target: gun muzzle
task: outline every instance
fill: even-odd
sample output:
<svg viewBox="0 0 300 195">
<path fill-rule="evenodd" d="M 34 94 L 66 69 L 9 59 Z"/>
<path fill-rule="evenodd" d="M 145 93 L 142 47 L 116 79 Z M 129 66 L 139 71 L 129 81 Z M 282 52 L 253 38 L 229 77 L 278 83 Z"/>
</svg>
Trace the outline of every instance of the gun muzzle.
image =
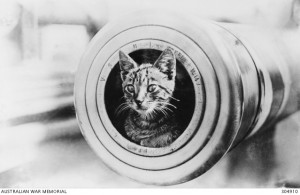
<svg viewBox="0 0 300 195">
<path fill-rule="evenodd" d="M 282 118 L 298 110 L 300 93 L 300 31 L 295 29 L 262 29 L 258 27 L 216 22 L 179 16 L 172 14 L 154 14 L 142 12 L 111 22 L 101 29 L 93 39 L 82 59 L 76 76 L 75 87 L 75 103 L 78 121 L 85 138 L 103 161 L 111 168 L 121 174 L 140 182 L 158 185 L 171 185 L 185 182 L 197 177 L 209 170 L 230 150 L 239 143 L 248 137 L 272 124 Z M 120 50 L 129 55 L 138 62 L 144 54 L 151 52 L 159 54 L 168 47 L 174 51 L 177 63 L 176 89 L 177 99 L 181 100 L 178 108 L 185 119 L 185 128 L 177 139 L 166 147 L 155 148 L 145 147 L 128 140 L 122 128 L 122 120 L 115 116 L 114 111 L 120 103 L 119 99 L 123 96 L 118 63 Z"/>
</svg>

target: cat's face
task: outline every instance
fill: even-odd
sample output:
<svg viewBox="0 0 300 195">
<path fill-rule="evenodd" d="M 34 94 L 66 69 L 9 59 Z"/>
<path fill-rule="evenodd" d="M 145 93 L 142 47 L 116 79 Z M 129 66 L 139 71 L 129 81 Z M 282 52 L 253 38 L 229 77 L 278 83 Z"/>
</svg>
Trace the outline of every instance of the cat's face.
<svg viewBox="0 0 300 195">
<path fill-rule="evenodd" d="M 168 105 L 173 93 L 175 85 L 176 67 L 176 60 L 175 56 L 173 52 L 170 48 L 165 49 L 160 56 L 154 64 L 142 64 L 139 66 L 130 57 L 121 51 L 119 53 L 119 61 L 121 72 L 122 84 L 125 100 L 127 105 L 131 108 L 137 112 L 142 116 L 151 117 L 157 113 L 164 112 Z"/>
</svg>

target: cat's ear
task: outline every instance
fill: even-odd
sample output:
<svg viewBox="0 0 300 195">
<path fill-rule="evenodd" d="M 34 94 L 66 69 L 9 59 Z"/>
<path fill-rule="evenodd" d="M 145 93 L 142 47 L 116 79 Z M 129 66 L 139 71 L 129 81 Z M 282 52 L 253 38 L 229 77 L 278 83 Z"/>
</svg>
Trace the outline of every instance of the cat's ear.
<svg viewBox="0 0 300 195">
<path fill-rule="evenodd" d="M 167 75 L 170 80 L 175 78 L 176 74 L 176 58 L 174 53 L 171 48 L 166 48 L 168 49 L 165 49 L 154 64 L 153 66 L 157 68 L 162 72 Z"/>
<path fill-rule="evenodd" d="M 126 76 L 129 72 L 130 70 L 138 67 L 137 63 L 128 55 L 123 52 L 120 49 L 119 54 L 119 63 L 121 71 L 121 77 L 123 81 L 124 81 L 124 80 Z"/>
</svg>

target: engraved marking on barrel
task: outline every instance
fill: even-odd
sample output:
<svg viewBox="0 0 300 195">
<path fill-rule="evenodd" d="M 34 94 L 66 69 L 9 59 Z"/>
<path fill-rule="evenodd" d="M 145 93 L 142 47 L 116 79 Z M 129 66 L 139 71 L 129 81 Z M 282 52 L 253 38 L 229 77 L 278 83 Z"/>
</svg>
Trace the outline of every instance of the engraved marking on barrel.
<svg viewBox="0 0 300 195">
<path fill-rule="evenodd" d="M 241 43 L 238 39 L 234 41 L 236 42 L 234 43 L 236 46 L 241 44 Z"/>
<path fill-rule="evenodd" d="M 136 147 L 129 145 L 127 145 L 127 149 L 132 151 L 136 151 L 138 149 Z"/>
<path fill-rule="evenodd" d="M 197 85 L 201 85 L 201 83 L 200 80 L 201 82 L 200 75 L 198 75 L 196 70 L 194 69 L 196 68 L 192 68 L 190 71 L 190 72 L 193 77 L 193 78 Z"/>
<path fill-rule="evenodd" d="M 107 78 L 101 77 L 100 76 L 100 81 L 105 81 L 106 79 Z"/>
<path fill-rule="evenodd" d="M 182 64 L 185 64 L 187 60 L 181 53 L 175 50 L 175 52 L 174 52 L 176 56 Z"/>
<path fill-rule="evenodd" d="M 137 44 L 134 44 L 132 45 L 133 49 L 137 49 Z"/>
<path fill-rule="evenodd" d="M 162 50 L 163 46 L 163 44 L 155 44 L 154 43 L 153 48 L 159 49 L 157 50 Z"/>
<path fill-rule="evenodd" d="M 113 68 L 113 65 L 110 63 L 109 62 L 107 66 L 110 68 Z"/>
<path fill-rule="evenodd" d="M 185 65 L 187 69 L 191 67 L 192 65 L 190 63 L 186 63 Z"/>
</svg>

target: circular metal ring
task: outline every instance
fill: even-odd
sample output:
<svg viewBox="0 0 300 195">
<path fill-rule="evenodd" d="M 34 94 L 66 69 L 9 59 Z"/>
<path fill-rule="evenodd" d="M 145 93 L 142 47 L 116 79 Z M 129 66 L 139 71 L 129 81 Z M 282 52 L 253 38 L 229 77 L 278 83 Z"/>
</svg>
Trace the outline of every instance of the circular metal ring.
<svg viewBox="0 0 300 195">
<path fill-rule="evenodd" d="M 206 141 L 212 129 L 211 125 L 215 125 L 211 122 L 211 118 L 216 112 L 213 108 L 218 105 L 213 97 L 216 96 L 216 92 L 204 90 L 210 95 L 210 99 L 204 103 L 212 109 L 209 111 L 205 111 L 207 117 L 204 116 L 201 126 L 204 126 L 201 132 L 198 132 L 199 124 L 194 124 L 198 129 L 188 129 L 183 133 L 182 138 L 177 141 L 188 140 L 191 134 L 194 134 L 193 140 L 185 144 L 185 142 L 177 143 L 174 148 L 174 145 L 159 149 L 146 148 L 129 142 L 117 134 L 117 131 L 113 131 L 110 135 L 107 131 L 115 130 L 111 125 L 109 130 L 103 131 L 104 128 L 102 123 L 99 119 L 97 107 L 102 114 L 104 107 L 102 103 L 102 108 L 96 105 L 96 101 L 92 101 L 92 98 L 86 103 L 88 116 L 91 124 L 100 142 L 105 146 L 109 146 L 109 151 L 121 161 L 141 169 L 146 169 L 157 170 L 168 169 L 179 165 L 191 158 L 206 144 Z M 98 81 L 101 83 L 101 74 L 103 66 L 107 62 L 111 55 L 134 40 L 152 40 L 156 38 L 160 38 L 175 45 L 180 48 L 184 47 L 184 44 L 193 44 L 191 41 L 178 32 L 168 28 L 157 26 L 144 26 L 140 27 L 137 27 L 124 31 L 116 36 L 110 42 L 106 43 L 105 47 L 99 51 L 93 62 L 87 81 L 86 97 L 92 97 L 94 99 L 101 96 L 101 92 L 97 94 L 96 92 Z M 186 57 L 187 62 L 190 75 L 194 74 L 194 83 L 197 100 L 195 109 L 201 109 L 203 101 L 202 94 L 202 85 L 200 81 L 201 76 L 198 71 Z M 194 54 L 193 58 L 204 65 L 198 68 L 200 69 L 206 69 L 201 72 L 209 72 L 206 70 L 212 67 L 203 52 L 197 47 L 189 47 L 193 50 L 192 54 L 197 49 L 197 58 Z M 207 74 L 204 79 L 204 85 L 212 86 L 216 85 L 211 75 Z M 201 122 L 201 116 L 202 110 L 195 110 L 194 116 L 191 122 L 197 123 Z M 140 154 L 145 155 L 146 152 L 156 158 L 149 158 L 145 160 L 145 156 L 136 155 L 132 153 L 133 147 L 138 148 L 139 149 L 134 151 Z M 115 141 L 118 136 L 123 140 L 116 143 Z M 122 148 L 118 143 L 123 143 L 127 149 Z M 175 149 L 181 147 L 179 153 Z M 185 52 L 189 57 L 189 54 L 186 49 Z M 162 36 L 162 31 L 167 32 Z M 216 90 L 217 86 L 210 89 Z M 110 121 L 107 117 L 104 119 Z M 101 116 L 105 117 L 106 113 Z M 110 139 L 112 135 L 114 139 Z M 167 155 L 162 154 L 171 153 Z M 172 47 L 171 44 L 167 45 Z M 181 51 L 175 49 L 175 51 Z"/>
<path fill-rule="evenodd" d="M 167 42 L 153 39 L 148 40 L 141 40 L 135 41 L 125 45 L 114 52 L 105 64 L 99 76 L 96 93 L 97 97 L 98 117 L 100 118 L 105 130 L 108 132 L 112 139 L 113 139 L 121 146 L 125 149 L 139 155 L 146 156 L 151 156 L 155 157 L 165 155 L 174 152 L 180 148 L 187 143 L 199 128 L 201 121 L 204 107 L 203 106 L 205 99 L 204 100 L 205 92 L 203 86 L 201 75 L 193 62 L 185 55 L 183 51 Z M 160 148 L 150 148 L 141 146 L 130 141 L 123 137 L 113 125 L 107 113 L 104 97 L 105 89 L 107 78 L 113 67 L 112 64 L 116 65 L 118 61 L 118 52 L 120 49 L 125 52 L 128 53 L 142 49 L 155 48 L 162 51 L 168 47 L 173 49 L 175 53 L 176 57 L 183 65 L 187 70 L 191 78 L 195 76 L 195 80 L 192 80 L 195 91 L 195 106 L 193 116 L 188 126 L 180 136 L 172 143 L 169 146 Z M 94 63 L 99 64 L 98 61 Z"/>
</svg>

